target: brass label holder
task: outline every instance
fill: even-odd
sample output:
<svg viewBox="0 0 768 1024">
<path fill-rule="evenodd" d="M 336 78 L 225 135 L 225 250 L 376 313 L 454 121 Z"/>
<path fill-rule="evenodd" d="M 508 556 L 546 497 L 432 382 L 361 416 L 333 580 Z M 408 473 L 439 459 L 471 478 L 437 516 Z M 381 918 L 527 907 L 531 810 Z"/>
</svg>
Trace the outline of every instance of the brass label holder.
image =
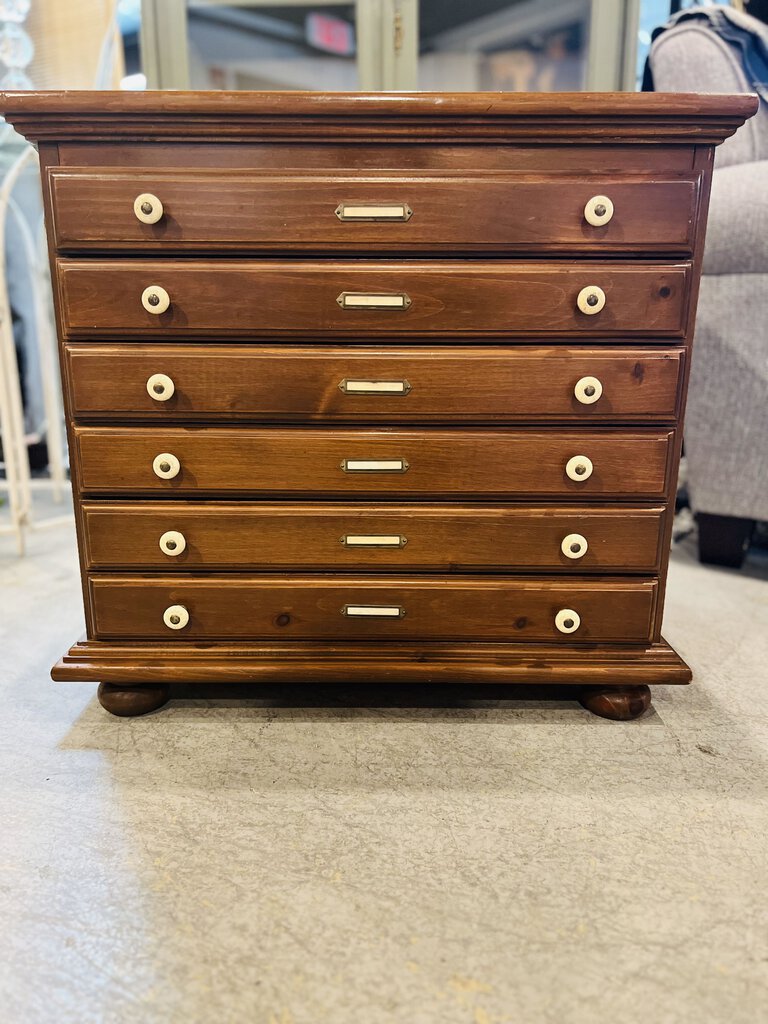
<svg viewBox="0 0 768 1024">
<path fill-rule="evenodd" d="M 374 204 L 346 203 L 342 202 L 336 208 L 334 212 L 337 218 L 343 222 L 408 222 L 414 213 L 407 203 L 388 204 Z"/>
<path fill-rule="evenodd" d="M 335 299 L 342 309 L 383 310 L 407 310 L 411 304 L 411 298 L 405 293 L 374 293 L 348 292 L 344 291 Z"/>
</svg>

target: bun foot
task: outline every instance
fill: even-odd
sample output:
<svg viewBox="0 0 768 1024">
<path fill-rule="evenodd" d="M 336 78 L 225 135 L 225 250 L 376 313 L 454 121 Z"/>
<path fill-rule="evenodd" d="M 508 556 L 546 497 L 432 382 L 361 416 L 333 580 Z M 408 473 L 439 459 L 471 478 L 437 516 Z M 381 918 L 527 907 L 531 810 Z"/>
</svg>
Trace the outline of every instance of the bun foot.
<svg viewBox="0 0 768 1024">
<path fill-rule="evenodd" d="M 157 683 L 146 685 L 126 686 L 101 682 L 98 688 L 98 698 L 103 708 L 115 716 L 124 717 L 140 716 L 161 708 L 167 701 L 169 696 L 169 685 L 164 683 Z"/>
<path fill-rule="evenodd" d="M 583 707 L 598 716 L 619 721 L 626 721 L 638 718 L 651 706 L 651 694 L 648 685 L 620 687 L 588 687 L 583 690 L 578 698 Z"/>
</svg>

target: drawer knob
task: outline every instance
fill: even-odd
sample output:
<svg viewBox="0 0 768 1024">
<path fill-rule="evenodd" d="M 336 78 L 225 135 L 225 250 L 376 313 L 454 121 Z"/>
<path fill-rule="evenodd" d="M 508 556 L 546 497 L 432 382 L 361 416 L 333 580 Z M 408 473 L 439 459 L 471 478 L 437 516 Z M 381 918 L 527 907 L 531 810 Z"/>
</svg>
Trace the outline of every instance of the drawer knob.
<svg viewBox="0 0 768 1024">
<path fill-rule="evenodd" d="M 572 533 L 563 538 L 561 545 L 561 551 L 567 558 L 574 559 L 581 559 L 588 550 L 588 543 L 585 537 L 576 533 Z"/>
<path fill-rule="evenodd" d="M 581 455 L 576 455 L 568 460 L 565 467 L 566 474 L 570 479 L 578 482 L 587 480 L 593 474 L 593 463 L 587 456 Z"/>
<path fill-rule="evenodd" d="M 569 634 L 574 632 L 579 629 L 581 622 L 580 617 L 577 612 L 571 609 L 560 609 L 555 616 L 555 624 L 557 629 L 562 633 Z"/>
<path fill-rule="evenodd" d="M 589 199 L 584 208 L 584 218 L 591 226 L 601 226 L 606 224 L 612 219 L 614 212 L 614 205 L 609 197 L 602 195 L 598 195 Z"/>
<path fill-rule="evenodd" d="M 598 378 L 591 376 L 586 376 L 579 379 L 574 388 L 574 394 L 576 398 L 581 404 L 590 405 L 596 403 L 601 397 L 603 392 L 603 388 L 602 384 Z"/>
<path fill-rule="evenodd" d="M 159 478 L 169 480 L 175 478 L 179 473 L 181 469 L 181 465 L 179 459 L 174 455 L 170 453 L 161 453 L 154 458 L 153 463 L 153 471 Z"/>
<path fill-rule="evenodd" d="M 154 400 L 160 402 L 168 401 L 173 395 L 175 391 L 175 386 L 173 381 L 169 376 L 159 373 L 150 376 L 147 381 L 146 386 L 149 396 Z"/>
<path fill-rule="evenodd" d="M 171 605 L 163 612 L 163 620 L 168 629 L 179 630 L 187 626 L 189 619 L 189 611 L 182 605 Z"/>
<path fill-rule="evenodd" d="M 154 315 L 159 315 L 167 311 L 170 305 L 170 297 L 167 291 L 159 285 L 151 285 L 143 291 L 141 298 L 142 304 L 146 311 Z"/>
<path fill-rule="evenodd" d="M 155 195 L 148 193 L 143 193 L 136 197 L 133 208 L 136 218 L 143 223 L 150 224 L 156 224 L 163 216 L 164 210 L 162 202 Z"/>
<path fill-rule="evenodd" d="M 186 540 L 183 534 L 178 531 L 167 531 L 160 537 L 159 544 L 161 550 L 164 554 L 174 557 L 182 554 L 186 547 Z"/>
<path fill-rule="evenodd" d="M 580 311 L 586 315 L 593 315 L 598 313 L 605 307 L 606 297 L 604 291 L 599 287 L 595 285 L 592 285 L 582 288 L 577 297 L 577 306 Z"/>
</svg>

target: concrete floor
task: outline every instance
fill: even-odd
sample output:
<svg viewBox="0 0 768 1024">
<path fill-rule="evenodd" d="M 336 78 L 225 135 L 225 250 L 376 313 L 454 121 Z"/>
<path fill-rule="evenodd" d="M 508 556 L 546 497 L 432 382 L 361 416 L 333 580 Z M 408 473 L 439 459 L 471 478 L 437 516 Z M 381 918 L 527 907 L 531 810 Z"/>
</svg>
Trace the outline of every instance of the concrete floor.
<svg viewBox="0 0 768 1024">
<path fill-rule="evenodd" d="M 198 1022 L 266 1024 L 581 1024 L 756 1024 L 768 1015 L 768 717 L 763 693 L 768 673 L 768 565 L 756 559 L 741 573 L 703 569 L 694 562 L 690 541 L 674 554 L 665 634 L 695 668 L 695 686 L 655 690 L 655 711 L 635 723 L 609 723 L 572 704 L 470 699 L 466 691 L 416 695 L 409 705 L 392 693 L 369 706 L 348 692 L 211 701 L 189 695 L 145 720 L 116 720 L 100 709 L 92 686 L 50 684 L 48 667 L 82 628 L 72 531 L 61 528 L 33 536 L 26 561 L 14 558 L 9 538 L 0 538 L 0 628 L 5 655 L 4 718 L 0 739 L 0 1015 L 6 1024 L 162 1024 Z"/>
</svg>

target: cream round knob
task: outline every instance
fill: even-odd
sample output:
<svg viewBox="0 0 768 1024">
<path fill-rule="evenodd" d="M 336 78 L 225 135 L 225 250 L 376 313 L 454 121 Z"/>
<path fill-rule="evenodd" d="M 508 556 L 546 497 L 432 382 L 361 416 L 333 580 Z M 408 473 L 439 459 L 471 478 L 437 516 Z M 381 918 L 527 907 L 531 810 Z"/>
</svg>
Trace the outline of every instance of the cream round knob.
<svg viewBox="0 0 768 1024">
<path fill-rule="evenodd" d="M 570 479 L 578 482 L 587 480 L 592 475 L 593 469 L 593 463 L 587 456 L 581 455 L 576 455 L 569 459 L 566 464 L 565 469 L 566 474 Z"/>
<path fill-rule="evenodd" d="M 146 386 L 149 396 L 154 400 L 160 402 L 164 402 L 170 399 L 173 395 L 175 391 L 175 386 L 173 380 L 165 374 L 158 373 L 150 376 L 147 381 Z"/>
<path fill-rule="evenodd" d="M 579 614 L 571 609 L 560 609 L 555 616 L 555 626 L 560 632 L 568 634 L 576 631 L 580 626 L 581 622 Z"/>
<path fill-rule="evenodd" d="M 143 193 L 136 197 L 133 205 L 134 213 L 138 220 L 147 224 L 156 224 L 163 216 L 164 210 L 162 202 L 155 195 L 148 193 Z"/>
<path fill-rule="evenodd" d="M 574 388 L 574 394 L 577 400 L 582 404 L 589 405 L 593 404 L 599 400 L 603 392 L 603 388 L 602 384 L 598 378 L 591 376 L 585 376 L 578 380 Z"/>
<path fill-rule="evenodd" d="M 561 543 L 561 551 L 567 558 L 574 559 L 578 559 L 584 556 L 588 549 L 588 543 L 585 537 L 579 534 L 574 533 L 565 536 Z"/>
<path fill-rule="evenodd" d="M 598 195 L 589 199 L 584 208 L 584 218 L 591 226 L 601 226 L 606 224 L 612 219 L 614 212 L 614 205 L 609 197 L 602 195 Z"/>
<path fill-rule="evenodd" d="M 188 624 L 190 616 L 188 610 L 182 605 L 173 605 L 166 608 L 163 614 L 163 620 L 165 624 L 169 629 L 178 630 L 182 629 Z"/>
<path fill-rule="evenodd" d="M 186 540 L 183 534 L 178 531 L 167 531 L 160 537 L 159 544 L 161 551 L 168 556 L 177 556 L 183 553 L 186 547 Z"/>
<path fill-rule="evenodd" d="M 163 314 L 170 306 L 170 297 L 167 291 L 159 285 L 151 285 L 143 291 L 141 298 L 142 304 L 146 311 L 155 315 Z"/>
<path fill-rule="evenodd" d="M 593 285 L 582 288 L 577 297 L 577 306 L 580 311 L 586 315 L 593 315 L 600 312 L 605 307 L 606 297 L 604 292 L 599 286 Z"/>
<path fill-rule="evenodd" d="M 175 478 L 179 473 L 181 469 L 181 465 L 179 459 L 174 455 L 170 453 L 161 453 L 154 458 L 153 463 L 153 471 L 159 478 L 169 480 Z"/>
</svg>

